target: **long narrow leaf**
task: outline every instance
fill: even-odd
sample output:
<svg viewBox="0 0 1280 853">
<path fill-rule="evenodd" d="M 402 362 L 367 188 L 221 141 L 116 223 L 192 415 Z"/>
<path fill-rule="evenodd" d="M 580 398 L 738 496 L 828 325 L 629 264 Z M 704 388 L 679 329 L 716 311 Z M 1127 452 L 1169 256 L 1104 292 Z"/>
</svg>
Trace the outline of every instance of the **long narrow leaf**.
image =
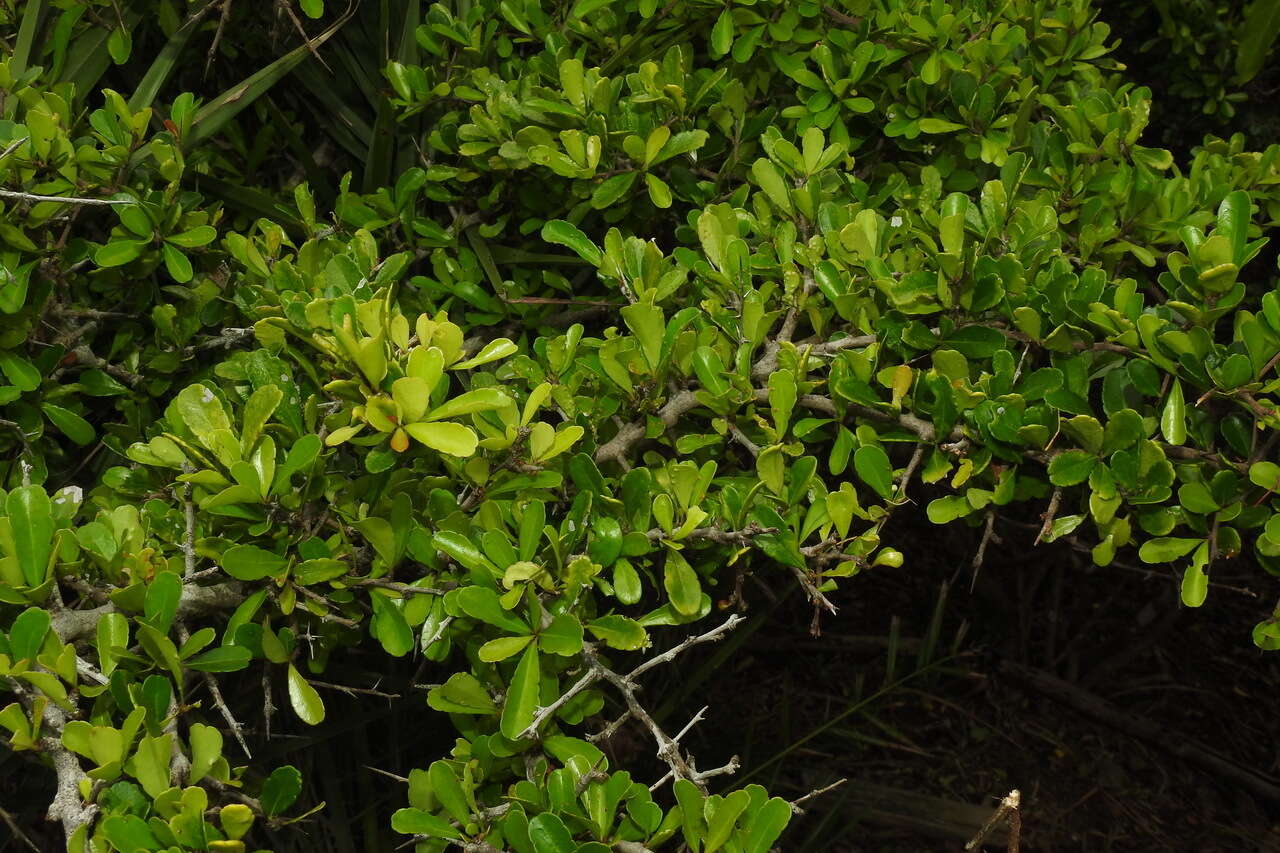
<svg viewBox="0 0 1280 853">
<path fill-rule="evenodd" d="M 89 95 L 97 90 L 97 84 L 112 62 L 106 46 L 112 31 L 105 27 L 94 27 L 77 37 L 68 49 L 66 62 L 60 74 L 60 81 L 73 84 L 76 99 L 81 102 Z M 124 16 L 125 27 L 133 29 L 140 23 L 142 16 L 135 12 L 126 12 Z"/>
<path fill-rule="evenodd" d="M 216 3 L 209 3 L 190 15 L 187 19 L 172 35 L 153 61 L 128 102 L 129 109 L 136 112 L 150 106 L 163 85 L 178 66 L 181 53 L 193 33 L 198 30 L 205 16 Z"/>
<path fill-rule="evenodd" d="M 189 146 L 194 147 L 217 132 L 243 110 L 284 78 L 297 66 L 312 55 L 312 51 L 333 37 L 351 17 L 353 11 L 349 10 L 332 25 L 307 43 L 299 46 L 249 77 L 216 98 L 196 113 L 189 136 L 186 141 Z"/>
</svg>

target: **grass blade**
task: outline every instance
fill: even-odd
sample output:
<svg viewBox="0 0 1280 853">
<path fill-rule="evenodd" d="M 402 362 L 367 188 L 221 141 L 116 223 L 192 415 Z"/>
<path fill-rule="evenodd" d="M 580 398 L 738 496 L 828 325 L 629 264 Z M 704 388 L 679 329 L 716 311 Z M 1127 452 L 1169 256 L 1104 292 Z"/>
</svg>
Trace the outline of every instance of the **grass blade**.
<svg viewBox="0 0 1280 853">
<path fill-rule="evenodd" d="M 159 53 L 138 85 L 128 102 L 130 110 L 137 112 L 151 105 L 160 89 L 178 65 L 180 55 L 191 36 L 199 27 L 205 16 L 215 5 L 220 5 L 214 0 L 190 15 L 187 19 L 173 34 Z"/>
<path fill-rule="evenodd" d="M 351 17 L 354 10 L 349 8 L 334 24 L 312 39 L 281 57 L 222 94 L 197 112 L 186 144 L 193 148 L 216 133 L 237 115 L 290 73 L 297 66 L 312 55 L 312 51 L 333 37 Z"/>
</svg>

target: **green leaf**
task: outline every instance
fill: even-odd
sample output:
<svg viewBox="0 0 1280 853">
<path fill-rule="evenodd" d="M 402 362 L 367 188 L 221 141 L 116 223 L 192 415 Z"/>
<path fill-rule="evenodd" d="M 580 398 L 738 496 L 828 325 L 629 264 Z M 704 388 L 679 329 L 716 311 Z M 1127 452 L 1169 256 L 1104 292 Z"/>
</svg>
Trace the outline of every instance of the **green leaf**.
<svg viewBox="0 0 1280 853">
<path fill-rule="evenodd" d="M 1094 455 L 1086 451 L 1076 449 L 1062 452 L 1053 457 L 1048 466 L 1049 481 L 1054 485 L 1063 487 L 1076 485 L 1088 479 L 1098 460 Z"/>
<path fill-rule="evenodd" d="M 369 596 L 374 614 L 372 624 L 376 631 L 377 638 L 387 653 L 393 657 L 402 657 L 414 647 L 414 636 L 401 609 L 386 596 L 374 590 Z"/>
<path fill-rule="evenodd" d="M 1249 473 L 1249 479 L 1256 486 L 1272 491 L 1280 491 L 1280 464 L 1267 461 L 1259 461 L 1250 466 Z"/>
<path fill-rule="evenodd" d="M 1139 551 L 1139 556 L 1142 561 L 1148 563 L 1157 563 L 1170 562 L 1188 554 L 1205 540 L 1194 538 L 1164 537 L 1157 537 L 1144 542 Z"/>
<path fill-rule="evenodd" d="M 429 413 L 426 420 L 435 421 L 470 413 L 500 409 L 512 405 L 511 399 L 497 388 L 483 388 L 466 392 L 449 400 Z M 503 344 L 511 346 L 514 352 L 514 345 L 502 338 L 493 344 Z"/>
<path fill-rule="evenodd" d="M 540 661 L 536 644 L 531 644 L 526 650 L 516 668 L 508 688 L 505 702 L 500 721 L 500 729 L 503 735 L 510 740 L 517 740 L 533 721 L 539 702 L 539 689 L 541 677 Z"/>
<path fill-rule="evenodd" d="M 240 671 L 247 667 L 252 659 L 252 654 L 249 649 L 241 646 L 228 645 L 214 648 L 189 659 L 185 662 L 185 667 L 199 671 L 216 673 Z"/>
<path fill-rule="evenodd" d="M 568 829 L 559 817 L 549 812 L 545 812 L 536 816 L 529 821 L 528 834 L 536 853 L 574 853 L 577 848 Z"/>
<path fill-rule="evenodd" d="M 1236 84 L 1243 84 L 1254 78 L 1264 68 L 1268 56 L 1280 32 L 1280 5 L 1270 0 L 1254 0 L 1246 11 L 1239 28 L 1239 44 L 1235 59 Z"/>
<path fill-rule="evenodd" d="M 10 520 L 16 558 L 23 577 L 29 587 L 37 587 L 45 580 L 53 552 L 54 526 L 51 501 L 41 486 L 22 486 L 9 493 L 5 506 Z"/>
<path fill-rule="evenodd" d="M 231 429 L 231 422 L 221 401 L 214 392 L 203 384 L 194 384 L 182 390 L 176 397 L 168 410 L 179 419 L 181 424 L 206 448 L 211 450 L 218 446 L 217 431 Z"/>
<path fill-rule="evenodd" d="M 12 385 L 24 392 L 34 391 L 40 386 L 42 379 L 41 373 L 29 360 L 9 351 L 2 351 L 0 355 L 0 370 Z"/>
<path fill-rule="evenodd" d="M 259 799 L 264 813 L 269 817 L 277 816 L 292 806 L 301 792 L 302 776 L 299 770 L 289 764 L 275 769 L 263 785 Z"/>
<path fill-rule="evenodd" d="M 102 822 L 103 834 L 115 850 L 130 853 L 137 851 L 155 851 L 163 848 L 151 830 L 146 821 L 134 814 L 120 815 L 107 816 Z"/>
<path fill-rule="evenodd" d="M 460 823 L 465 824 L 471 821 L 471 811 L 458 778 L 450 764 L 443 760 L 437 760 L 431 764 L 428 770 L 428 777 L 435 797 L 450 815 Z"/>
<path fill-rule="evenodd" d="M 507 338 L 498 338 L 488 343 L 471 359 L 452 365 L 451 369 L 457 370 L 464 369 L 470 369 L 508 357 L 518 352 L 518 346 Z M 500 402 L 491 407 L 498 408 L 509 404 L 509 399 L 494 389 L 479 389 L 468 394 L 475 394 L 485 392 L 491 392 L 490 397 L 502 398 Z M 469 396 L 465 393 L 462 397 Z"/>
<path fill-rule="evenodd" d="M 170 276 L 178 283 L 184 284 L 190 281 L 194 274 L 193 266 L 185 254 L 175 247 L 166 242 L 161 247 L 161 252 L 165 267 Z"/>
<path fill-rule="evenodd" d="M 630 192 L 639 173 L 634 171 L 630 171 L 604 179 L 595 189 L 591 197 L 591 206 L 595 209 L 600 210 L 608 208 Z M 589 253 L 585 253 L 574 246 L 563 240 L 548 238 L 544 227 L 543 237 L 551 242 L 561 243 L 568 246 L 578 252 L 584 259 L 591 260 Z M 586 239 L 584 234 L 581 239 Z"/>
<path fill-rule="evenodd" d="M 919 120 L 918 125 L 921 132 L 929 134 L 937 134 L 953 132 L 964 129 L 965 125 L 954 122 L 935 118 L 927 117 Z"/>
<path fill-rule="evenodd" d="M 51 619 L 50 614 L 41 608 L 31 607 L 25 610 L 13 620 L 9 633 L 9 650 L 14 661 L 28 660 L 33 662 L 39 652 L 50 627 Z"/>
<path fill-rule="evenodd" d="M 144 618 L 153 628 L 162 633 L 167 633 L 176 615 L 181 598 L 183 585 L 178 573 L 167 571 L 158 573 L 148 586 L 145 597 Z"/>
<path fill-rule="evenodd" d="M 1186 417 L 1184 397 L 1181 383 L 1175 378 L 1171 384 L 1170 390 L 1161 414 L 1160 423 L 1161 432 L 1166 441 L 1173 445 L 1182 445 L 1186 439 Z"/>
<path fill-rule="evenodd" d="M 792 812 L 790 804 L 780 798 L 775 797 L 769 800 L 751 816 L 743 842 L 743 853 L 768 853 L 789 822 Z"/>
<path fill-rule="evenodd" d="M 292 708 L 301 720 L 309 725 L 317 725 L 325 719 L 325 707 L 317 691 L 310 685 L 293 664 L 289 662 L 287 669 L 288 694 Z"/>
<path fill-rule="evenodd" d="M 705 839 L 704 853 L 713 853 L 721 848 L 729 839 L 739 818 L 749 805 L 750 796 L 746 790 L 739 789 L 724 797 L 714 796 L 708 798 L 704 811 L 707 822 L 707 833 Z"/>
<path fill-rule="evenodd" d="M 655 305 L 645 302 L 638 302 L 619 309 L 624 321 L 637 340 L 645 359 L 651 370 L 656 371 L 660 363 L 665 330 L 665 322 L 662 310 Z"/>
<path fill-rule="evenodd" d="M 226 573 L 234 578 L 244 581 L 254 581 L 277 575 L 287 566 L 288 562 L 286 558 L 254 545 L 235 545 L 223 552 L 221 566 Z"/>
<path fill-rule="evenodd" d="M 769 159 L 761 158 L 755 161 L 751 169 L 752 176 L 773 205 L 790 216 L 794 211 L 789 191 L 783 178 L 773 163 Z"/>
<path fill-rule="evenodd" d="M 600 617 L 587 624 L 587 629 L 598 639 L 615 649 L 630 651 L 639 650 L 648 646 L 649 640 L 647 633 L 641 625 L 633 619 L 619 615 L 612 614 Z"/>
<path fill-rule="evenodd" d="M 148 245 L 147 241 L 116 239 L 100 247 L 94 254 L 94 261 L 99 267 L 109 268 L 121 266 L 139 258 L 144 248 Z"/>
<path fill-rule="evenodd" d="M 531 630 L 526 623 L 504 609 L 496 591 L 485 587 L 475 586 L 468 586 L 458 590 L 456 600 L 458 605 L 467 615 L 515 634 L 528 634 Z"/>
<path fill-rule="evenodd" d="M 447 713 L 489 715 L 497 712 L 497 707 L 482 684 L 471 673 L 455 673 L 443 684 L 430 690 L 427 697 L 428 705 L 435 710 Z"/>
<path fill-rule="evenodd" d="M 711 30 L 710 45 L 711 49 L 710 54 L 713 59 L 718 59 L 726 55 L 732 47 L 734 35 L 734 24 L 731 6 L 727 5 L 721 12 Z"/>
<path fill-rule="evenodd" d="M 660 209 L 670 208 L 673 202 L 672 192 L 667 183 L 657 176 L 651 173 L 645 173 L 645 179 L 650 199 L 654 206 Z"/>
<path fill-rule="evenodd" d="M 1208 576 L 1199 565 L 1192 563 L 1185 568 L 1180 588 L 1181 600 L 1186 606 L 1194 608 L 1199 607 L 1206 601 L 1208 590 Z"/>
<path fill-rule="evenodd" d="M 108 677 L 114 671 L 120 651 L 126 650 L 129 645 L 129 620 L 120 612 L 112 612 L 101 616 L 96 629 L 96 645 L 101 672 Z"/>
<path fill-rule="evenodd" d="M 44 401 L 40 406 L 46 416 L 64 435 L 77 445 L 84 446 L 93 442 L 97 436 L 93 427 L 81 416 L 67 409 Z"/>
<path fill-rule="evenodd" d="M 417 808 L 401 808 L 392 815 L 391 824 L 394 831 L 403 834 L 424 836 L 458 840 L 463 838 L 462 834 L 445 819 Z"/>
<path fill-rule="evenodd" d="M 223 736 L 216 728 L 198 723 L 194 723 L 190 726 L 188 734 L 192 755 L 188 782 L 193 784 L 198 782 L 207 775 L 218 759 L 222 757 Z"/>
<path fill-rule="evenodd" d="M 702 589 L 696 572 L 678 551 L 668 550 L 664 567 L 663 584 L 672 605 L 679 614 L 686 616 L 694 616 L 698 613 L 701 603 Z"/>
<path fill-rule="evenodd" d="M 603 255 L 599 247 L 594 244 L 586 235 L 575 226 L 565 220 L 551 220 L 544 224 L 541 231 L 542 239 L 548 242 L 564 246 L 572 250 L 589 263 L 598 267 L 603 259 Z"/>
<path fill-rule="evenodd" d="M 478 445 L 478 438 L 473 430 L 465 425 L 449 422 L 426 423 L 426 422 L 404 425 L 405 431 L 416 440 L 436 451 L 458 457 L 469 457 L 474 454 Z"/>
<path fill-rule="evenodd" d="M 539 647 L 546 652 L 563 656 L 572 656 L 581 653 L 583 645 L 583 628 L 577 617 L 569 613 L 563 613 L 554 617 L 551 623 L 540 631 L 538 635 Z"/>
<path fill-rule="evenodd" d="M 531 634 L 524 636 L 507 636 L 496 638 L 485 643 L 476 651 L 479 659 L 488 663 L 492 663 L 504 660 L 518 654 L 530 645 L 535 639 Z"/>
<path fill-rule="evenodd" d="M 859 478 L 882 498 L 887 500 L 892 497 L 893 476 L 892 465 L 885 451 L 877 445 L 867 444 L 856 449 L 853 458 L 854 468 Z"/>
</svg>

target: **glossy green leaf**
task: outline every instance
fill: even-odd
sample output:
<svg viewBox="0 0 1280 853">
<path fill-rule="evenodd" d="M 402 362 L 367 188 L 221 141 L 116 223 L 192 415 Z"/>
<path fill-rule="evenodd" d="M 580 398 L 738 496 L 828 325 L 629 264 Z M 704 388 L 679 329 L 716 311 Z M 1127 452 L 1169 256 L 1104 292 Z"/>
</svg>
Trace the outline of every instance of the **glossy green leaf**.
<svg viewBox="0 0 1280 853">
<path fill-rule="evenodd" d="M 531 644 L 525 651 L 517 665 L 509 685 L 500 720 L 500 730 L 505 737 L 511 740 L 517 740 L 522 732 L 531 724 L 539 704 L 539 689 L 541 677 L 541 670 L 539 656 L 536 644 Z"/>
<path fill-rule="evenodd" d="M 287 667 L 287 681 L 290 704 L 297 715 L 303 722 L 309 725 L 317 725 L 325 719 L 325 706 L 318 693 L 306 680 L 291 662 Z"/>
</svg>

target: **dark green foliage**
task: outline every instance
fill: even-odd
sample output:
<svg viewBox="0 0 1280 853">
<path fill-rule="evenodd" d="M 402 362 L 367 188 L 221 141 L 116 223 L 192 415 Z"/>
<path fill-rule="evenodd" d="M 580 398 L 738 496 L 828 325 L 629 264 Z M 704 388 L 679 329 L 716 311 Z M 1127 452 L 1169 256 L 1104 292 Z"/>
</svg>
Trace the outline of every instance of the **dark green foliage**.
<svg viewBox="0 0 1280 853">
<path fill-rule="evenodd" d="M 1103 567 L 1125 553 L 1180 577 L 1186 606 L 1205 604 L 1216 565 L 1238 558 L 1280 575 L 1280 467 L 1275 460 L 1280 305 L 1264 237 L 1280 213 L 1280 146 L 1246 152 L 1242 137 L 1206 140 L 1184 161 L 1141 142 L 1153 104 L 1111 58 L 1111 31 L 1087 1 L 616 2 L 298 3 L 282 15 L 241 4 L 35 2 L 9 13 L 0 125 L 0 465 L 0 669 L 8 747 L 49 763 L 63 788 L 52 808 L 74 851 L 244 850 L 259 826 L 282 827 L 314 811 L 298 769 L 245 758 L 238 721 L 215 691 L 220 683 L 268 683 L 306 725 L 325 721 L 329 673 L 412 657 L 430 686 L 402 699 L 459 735 L 448 755 L 420 755 L 390 826 L 425 850 L 768 852 L 792 816 L 788 803 L 697 765 L 636 697 L 659 651 L 728 635 L 747 571 L 779 591 L 798 585 L 820 622 L 836 584 L 902 566 L 903 554 L 880 534 L 893 512 L 976 525 L 1020 503 L 1044 513 L 1043 541 L 1072 537 Z M 621 716 L 638 719 L 671 771 L 671 786 L 611 765 L 589 736 Z M 1280 614 L 1259 613 L 1254 643 L 1280 647 Z"/>
</svg>

